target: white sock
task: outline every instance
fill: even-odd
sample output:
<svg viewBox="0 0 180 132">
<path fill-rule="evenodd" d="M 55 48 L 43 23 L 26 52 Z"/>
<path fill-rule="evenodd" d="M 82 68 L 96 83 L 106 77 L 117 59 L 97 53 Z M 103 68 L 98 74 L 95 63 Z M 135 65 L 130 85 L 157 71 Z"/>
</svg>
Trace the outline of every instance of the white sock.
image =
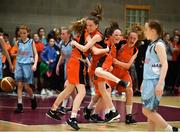
<svg viewBox="0 0 180 132">
<path fill-rule="evenodd" d="M 132 114 L 132 105 L 126 105 L 126 114 Z"/>
<path fill-rule="evenodd" d="M 116 80 L 117 85 L 121 80 L 122 79 L 117 79 L 119 80 Z"/>
<path fill-rule="evenodd" d="M 172 127 L 172 126 L 168 124 L 168 125 L 165 129 L 166 132 L 173 132 Z"/>
<path fill-rule="evenodd" d="M 18 104 L 22 104 L 22 98 L 18 98 Z"/>
<path fill-rule="evenodd" d="M 66 99 L 64 99 L 62 103 L 62 107 L 66 108 L 68 102 L 68 98 Z"/>
<path fill-rule="evenodd" d="M 77 112 L 79 111 L 72 111 L 71 116 L 71 118 L 76 118 L 77 116 Z"/>
<path fill-rule="evenodd" d="M 114 106 L 111 108 L 110 107 L 110 111 L 115 112 L 116 112 L 116 110 Z"/>
<path fill-rule="evenodd" d="M 107 110 L 106 108 L 104 112 L 106 113 L 104 114 L 108 114 L 110 111 L 110 110 L 108 107 Z"/>
</svg>

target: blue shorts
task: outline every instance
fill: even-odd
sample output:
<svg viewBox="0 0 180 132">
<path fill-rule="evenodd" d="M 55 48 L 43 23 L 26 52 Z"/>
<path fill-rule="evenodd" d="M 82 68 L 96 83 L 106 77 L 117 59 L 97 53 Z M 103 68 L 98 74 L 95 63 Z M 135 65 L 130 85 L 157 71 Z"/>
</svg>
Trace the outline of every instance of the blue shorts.
<svg viewBox="0 0 180 132">
<path fill-rule="evenodd" d="M 148 109 L 152 111 L 155 111 L 159 105 L 160 101 L 160 98 L 162 97 L 157 97 L 155 94 L 155 89 L 157 84 L 159 80 L 160 79 L 146 79 L 148 80 L 143 80 L 142 85 L 142 91 L 141 100 L 144 108 Z"/>
<path fill-rule="evenodd" d="M 15 80 L 18 82 L 19 81 L 25 83 L 32 84 L 33 82 L 33 72 L 31 68 L 32 68 L 32 64 L 28 64 L 16 63 L 16 67 L 14 75 L 15 76 Z"/>
</svg>

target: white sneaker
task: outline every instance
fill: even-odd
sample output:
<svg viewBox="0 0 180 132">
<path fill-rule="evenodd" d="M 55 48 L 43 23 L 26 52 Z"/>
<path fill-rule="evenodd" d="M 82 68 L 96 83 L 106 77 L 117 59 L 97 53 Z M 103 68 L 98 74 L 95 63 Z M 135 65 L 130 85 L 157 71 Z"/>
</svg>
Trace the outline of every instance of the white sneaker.
<svg viewBox="0 0 180 132">
<path fill-rule="evenodd" d="M 48 96 L 53 96 L 53 91 L 51 91 L 47 89 L 47 91 L 46 91 Z"/>
<path fill-rule="evenodd" d="M 93 87 L 91 87 L 91 94 L 92 96 L 95 95 L 95 88 Z"/>
<path fill-rule="evenodd" d="M 41 95 L 47 95 L 46 90 L 44 89 L 41 90 Z"/>
<path fill-rule="evenodd" d="M 112 96 L 116 96 L 116 92 L 118 91 L 115 90 L 114 89 L 111 93 Z"/>
</svg>

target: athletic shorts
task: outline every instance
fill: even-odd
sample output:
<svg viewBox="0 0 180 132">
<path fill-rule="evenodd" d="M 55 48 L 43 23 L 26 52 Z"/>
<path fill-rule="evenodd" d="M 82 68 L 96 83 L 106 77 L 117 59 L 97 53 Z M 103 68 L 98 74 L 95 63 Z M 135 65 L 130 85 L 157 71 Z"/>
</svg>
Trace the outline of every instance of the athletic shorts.
<svg viewBox="0 0 180 132">
<path fill-rule="evenodd" d="M 112 56 L 108 54 L 109 55 L 105 55 L 101 57 L 97 65 L 97 67 L 101 67 L 105 70 L 111 69 L 110 68 L 112 65 L 113 57 Z"/>
<path fill-rule="evenodd" d="M 160 101 L 160 98 L 162 97 L 157 97 L 155 94 L 155 89 L 159 79 L 145 79 L 147 80 L 143 80 L 142 85 L 142 91 L 141 100 L 144 108 L 148 109 L 152 111 L 155 111 L 159 105 Z"/>
<path fill-rule="evenodd" d="M 16 63 L 15 74 L 14 72 L 15 79 L 18 83 L 18 81 L 25 83 L 32 84 L 33 82 L 33 77 L 32 64 L 28 64 Z"/>
<path fill-rule="evenodd" d="M 68 83 L 75 84 L 85 84 L 85 71 L 86 71 L 84 62 L 81 61 L 77 59 L 72 57 L 72 59 L 71 57 L 67 63 L 67 70 L 66 68 L 67 72 L 67 80 L 70 82 Z"/>
</svg>

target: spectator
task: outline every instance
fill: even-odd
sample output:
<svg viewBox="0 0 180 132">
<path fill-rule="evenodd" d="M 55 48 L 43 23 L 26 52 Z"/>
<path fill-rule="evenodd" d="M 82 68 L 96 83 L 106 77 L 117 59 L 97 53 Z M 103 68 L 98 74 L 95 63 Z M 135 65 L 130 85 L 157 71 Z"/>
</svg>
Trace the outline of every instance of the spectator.
<svg viewBox="0 0 180 132">
<path fill-rule="evenodd" d="M 45 36 L 45 29 L 42 27 L 40 27 L 37 32 L 37 33 L 39 36 L 40 42 L 42 42 L 46 47 L 47 43 L 47 40 Z"/>
<path fill-rule="evenodd" d="M 37 69 L 34 73 L 34 77 L 35 91 L 36 89 L 38 93 L 41 91 L 43 82 L 43 79 L 40 75 L 40 68 L 41 56 L 40 55 L 44 48 L 44 44 L 40 42 L 38 34 L 35 33 L 33 36 L 33 37 L 37 51 L 38 54 L 38 58 Z"/>
<path fill-rule="evenodd" d="M 42 89 L 41 94 L 45 94 L 46 92 L 46 90 L 49 95 L 53 95 L 51 90 L 51 93 L 49 89 L 50 88 L 52 84 L 52 80 L 53 78 L 51 77 L 54 69 L 56 65 L 57 54 L 55 49 L 54 46 L 55 42 L 54 38 L 50 38 L 48 42 L 48 44 L 44 49 L 41 54 L 41 58 L 44 63 L 48 66 L 48 69 L 44 75 L 44 87 L 42 87 L 46 89 Z"/>
</svg>

